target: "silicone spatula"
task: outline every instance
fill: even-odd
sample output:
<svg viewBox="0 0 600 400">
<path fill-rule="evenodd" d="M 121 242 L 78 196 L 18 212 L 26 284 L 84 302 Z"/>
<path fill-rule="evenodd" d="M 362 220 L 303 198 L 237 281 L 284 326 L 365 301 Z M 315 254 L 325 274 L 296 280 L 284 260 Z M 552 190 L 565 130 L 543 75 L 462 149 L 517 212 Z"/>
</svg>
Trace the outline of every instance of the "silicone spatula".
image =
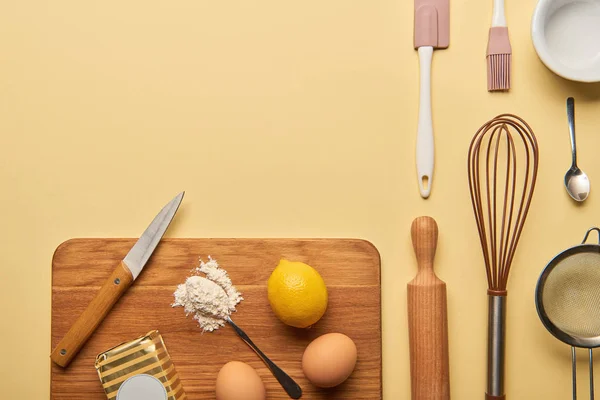
<svg viewBox="0 0 600 400">
<path fill-rule="evenodd" d="M 423 198 L 429 198 L 433 181 L 434 159 L 434 143 L 431 104 L 431 68 L 433 49 L 443 49 L 449 47 L 449 0 L 415 0 L 415 14 L 414 47 L 418 50 L 420 67 L 420 94 L 416 158 L 419 189 Z"/>
</svg>

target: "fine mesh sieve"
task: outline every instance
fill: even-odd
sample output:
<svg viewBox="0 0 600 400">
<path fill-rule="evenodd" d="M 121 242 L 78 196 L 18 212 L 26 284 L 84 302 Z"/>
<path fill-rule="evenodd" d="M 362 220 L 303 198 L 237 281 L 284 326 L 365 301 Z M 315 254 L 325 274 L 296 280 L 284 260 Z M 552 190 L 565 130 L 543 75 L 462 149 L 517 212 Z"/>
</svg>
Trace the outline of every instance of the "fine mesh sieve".
<svg viewBox="0 0 600 400">
<path fill-rule="evenodd" d="M 590 399 L 594 399 L 592 348 L 600 347 L 600 244 L 585 244 L 591 231 L 598 231 L 600 240 L 600 228 L 591 228 L 586 234 L 581 245 L 570 248 L 557 255 L 544 269 L 538 281 L 535 298 L 538 314 L 545 327 L 557 338 L 572 347 L 573 381 L 573 399 L 576 399 L 576 370 L 575 347 L 589 348 L 590 388 Z"/>
</svg>

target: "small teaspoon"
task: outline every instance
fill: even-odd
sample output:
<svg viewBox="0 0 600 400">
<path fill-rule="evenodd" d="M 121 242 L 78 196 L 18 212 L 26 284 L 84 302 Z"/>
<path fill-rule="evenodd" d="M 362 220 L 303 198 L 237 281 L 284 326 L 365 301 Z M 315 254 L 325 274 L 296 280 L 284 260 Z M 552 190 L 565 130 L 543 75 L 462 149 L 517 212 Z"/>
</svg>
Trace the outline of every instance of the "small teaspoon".
<svg viewBox="0 0 600 400">
<path fill-rule="evenodd" d="M 574 99 L 570 96 L 567 100 L 567 111 L 572 153 L 572 163 L 571 168 L 565 173 L 564 184 L 569 195 L 575 200 L 582 203 L 588 196 L 590 191 L 590 183 L 588 177 L 577 165 L 577 155 L 575 134 L 574 107 Z"/>
</svg>

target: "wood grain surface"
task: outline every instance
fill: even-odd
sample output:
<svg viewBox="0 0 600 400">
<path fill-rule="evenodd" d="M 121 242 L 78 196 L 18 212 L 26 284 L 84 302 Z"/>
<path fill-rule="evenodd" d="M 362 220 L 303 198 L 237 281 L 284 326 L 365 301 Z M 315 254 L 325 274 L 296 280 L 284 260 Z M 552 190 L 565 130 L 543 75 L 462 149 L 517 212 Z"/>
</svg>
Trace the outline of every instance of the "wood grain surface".
<svg viewBox="0 0 600 400">
<path fill-rule="evenodd" d="M 437 245 L 438 229 L 435 220 L 429 217 L 419 217 L 412 223 L 411 234 L 418 266 L 418 271 L 415 277 L 408 285 L 408 308 L 411 369 L 411 390 L 412 400 L 450 400 L 448 336 L 446 284 L 437 277 L 433 269 L 433 264 Z"/>
<path fill-rule="evenodd" d="M 95 296 L 51 353 L 51 360 L 62 367 L 66 367 L 76 355 L 116 303 L 132 284 L 134 280 L 131 272 L 125 263 L 122 260 L 97 292 Z"/>
<path fill-rule="evenodd" d="M 51 362 L 51 399 L 106 399 L 94 366 L 96 355 L 122 342 L 131 340 L 153 329 L 160 331 L 186 391 L 190 399 L 213 399 L 216 376 L 221 366 L 232 360 L 244 361 L 255 368 L 265 383 L 268 399 L 287 399 L 286 394 L 256 354 L 227 326 L 219 331 L 203 334 L 191 317 L 186 318 L 182 308 L 172 308 L 173 292 L 198 264 L 199 257 L 206 260 L 210 254 L 228 273 L 245 298 L 232 318 L 269 357 L 295 379 L 303 387 L 304 399 L 356 399 L 373 400 L 382 398 L 381 363 L 381 310 L 379 253 L 370 243 L 360 240 L 336 239 L 164 239 L 137 280 L 118 302 L 68 367 L 63 369 Z M 135 239 L 74 239 L 61 244 L 54 254 L 52 284 L 52 349 L 59 342 L 134 243 Z M 327 284 L 329 292 L 329 305 L 325 315 L 313 328 L 301 330 L 285 326 L 272 313 L 267 298 L 266 281 L 281 258 L 305 262 L 318 269 Z M 315 388 L 304 378 L 301 368 L 302 353 L 311 340 L 327 332 L 342 332 L 357 342 L 358 362 L 353 375 L 338 388 L 327 390 Z"/>
</svg>

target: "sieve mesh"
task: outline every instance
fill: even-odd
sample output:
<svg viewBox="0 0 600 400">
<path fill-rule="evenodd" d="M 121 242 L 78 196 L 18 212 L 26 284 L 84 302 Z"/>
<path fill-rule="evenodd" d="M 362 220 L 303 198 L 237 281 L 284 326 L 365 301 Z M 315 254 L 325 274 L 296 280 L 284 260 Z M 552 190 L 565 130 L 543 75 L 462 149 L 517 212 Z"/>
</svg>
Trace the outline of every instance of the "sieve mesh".
<svg viewBox="0 0 600 400">
<path fill-rule="evenodd" d="M 600 336 L 600 254 L 584 252 L 571 255 L 560 261 L 547 276 L 543 287 L 542 298 L 543 307 L 550 321 L 559 329 L 572 336 L 585 339 Z"/>
</svg>

